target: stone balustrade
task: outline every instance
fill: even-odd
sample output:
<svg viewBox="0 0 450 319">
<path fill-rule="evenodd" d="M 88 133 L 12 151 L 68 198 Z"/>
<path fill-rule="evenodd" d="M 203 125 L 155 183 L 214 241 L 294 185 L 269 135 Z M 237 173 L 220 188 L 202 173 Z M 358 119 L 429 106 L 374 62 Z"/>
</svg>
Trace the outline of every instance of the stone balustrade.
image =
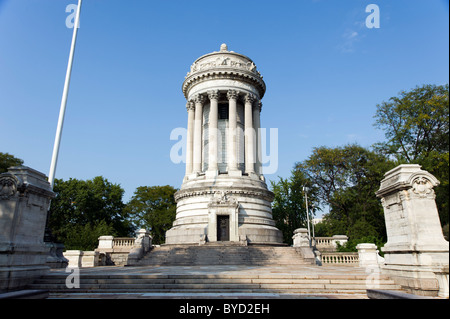
<svg viewBox="0 0 450 319">
<path fill-rule="evenodd" d="M 135 242 L 135 238 L 113 238 L 113 247 L 130 247 L 134 246 Z"/>
<path fill-rule="evenodd" d="M 135 238 L 122 237 L 104 236 L 99 237 L 99 245 L 96 251 L 100 253 L 100 257 L 101 265 L 127 265 L 129 258 L 136 259 L 142 258 L 142 255 L 146 253 L 151 247 L 151 237 L 149 231 L 142 229 L 137 232 L 137 237 Z"/>
<path fill-rule="evenodd" d="M 68 267 L 86 267 L 107 266 L 111 265 L 122 266 L 127 264 L 130 258 L 134 260 L 142 258 L 145 253 L 149 251 L 152 245 L 151 237 L 148 231 L 142 229 L 137 232 L 137 237 L 135 238 L 106 236 L 99 237 L 99 243 L 98 248 L 93 251 L 84 251 L 74 250 L 65 252 L 64 255 L 69 261 Z"/>
<path fill-rule="evenodd" d="M 359 257 L 357 252 L 345 252 L 341 253 L 337 252 L 331 252 L 327 253 L 322 253 L 321 256 L 321 260 L 322 264 L 335 264 L 344 265 L 355 266 L 359 266 Z"/>
<path fill-rule="evenodd" d="M 317 237 L 315 238 L 316 242 L 316 246 L 322 246 L 324 247 L 331 246 L 329 247 L 334 246 L 333 239 L 332 237 Z"/>
<path fill-rule="evenodd" d="M 344 235 L 335 235 L 331 237 L 316 237 L 314 238 L 316 247 L 319 251 L 324 252 L 332 251 L 336 251 L 338 244 L 342 246 L 343 245 L 348 241 L 348 237 Z"/>
</svg>

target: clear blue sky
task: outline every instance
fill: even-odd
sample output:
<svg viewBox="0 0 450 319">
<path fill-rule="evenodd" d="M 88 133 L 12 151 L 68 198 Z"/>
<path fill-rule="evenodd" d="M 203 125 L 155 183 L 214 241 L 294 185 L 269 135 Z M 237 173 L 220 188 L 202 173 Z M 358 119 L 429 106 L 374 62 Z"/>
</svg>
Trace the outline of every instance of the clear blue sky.
<svg viewBox="0 0 450 319">
<path fill-rule="evenodd" d="M 228 43 L 229 49 L 251 57 L 266 80 L 267 92 L 263 100 L 262 127 L 279 129 L 279 164 L 277 173 L 266 176 L 268 180 L 276 180 L 277 176 L 288 177 L 295 162 L 306 160 L 315 146 L 339 146 L 355 142 L 367 147 L 384 138 L 383 133 L 373 127 L 376 104 L 405 90 L 424 84 L 444 84 L 449 82 L 449 0 L 341 0 L 266 1 L 262 0 L 224 1 L 84 0 L 67 110 L 56 177 L 86 179 L 102 175 L 112 182 L 120 184 L 126 191 L 124 201 L 129 200 L 137 186 L 170 185 L 180 188 L 184 173 L 184 164 L 173 164 L 170 159 L 170 149 L 176 142 L 170 140 L 170 132 L 177 127 L 186 127 L 187 117 L 181 86 L 192 62 L 201 55 L 218 50 L 221 43 Z M 26 165 L 48 174 L 49 170 L 72 33 L 66 26 L 66 6 L 77 0 L 0 0 L 0 152 L 7 152 L 24 160 Z M 367 29 L 365 7 L 371 2 L 380 7 L 380 29 Z"/>
</svg>

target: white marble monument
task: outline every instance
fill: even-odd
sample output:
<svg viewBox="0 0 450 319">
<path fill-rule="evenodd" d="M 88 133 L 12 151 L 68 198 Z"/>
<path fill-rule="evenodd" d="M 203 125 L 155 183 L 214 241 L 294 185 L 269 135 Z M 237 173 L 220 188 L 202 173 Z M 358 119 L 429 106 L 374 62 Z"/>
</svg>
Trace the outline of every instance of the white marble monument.
<svg viewBox="0 0 450 319">
<path fill-rule="evenodd" d="M 175 196 L 177 207 L 176 219 L 171 229 L 166 232 L 166 244 L 195 244 L 220 241 L 245 242 L 256 244 L 282 244 L 282 233 L 276 228 L 272 216 L 271 203 L 273 199 L 273 193 L 269 191 L 262 175 L 260 125 L 261 100 L 265 94 L 266 86 L 253 61 L 247 57 L 229 50 L 224 43 L 218 52 L 209 53 L 197 59 L 192 65 L 181 88 L 187 100 L 188 126 L 186 157 L 186 172 L 182 186 Z"/>
<path fill-rule="evenodd" d="M 385 263 L 381 270 L 393 279 L 405 289 L 416 294 L 425 295 L 436 295 L 441 288 L 438 281 L 437 274 L 443 273 L 446 268 L 448 277 L 449 253 L 449 242 L 444 239 L 435 200 L 435 193 L 433 188 L 439 185 L 439 181 L 427 171 L 421 170 L 421 166 L 416 164 L 403 164 L 386 173 L 377 195 L 381 200 L 384 211 L 388 241 L 382 249 L 385 254 Z"/>
</svg>

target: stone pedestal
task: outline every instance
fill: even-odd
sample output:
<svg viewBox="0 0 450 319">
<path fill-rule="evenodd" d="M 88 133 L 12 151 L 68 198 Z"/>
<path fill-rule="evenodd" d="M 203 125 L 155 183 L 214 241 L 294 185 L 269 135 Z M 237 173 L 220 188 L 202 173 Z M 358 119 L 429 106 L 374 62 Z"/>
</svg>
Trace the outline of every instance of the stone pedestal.
<svg viewBox="0 0 450 319">
<path fill-rule="evenodd" d="M 8 172 L 0 175 L 0 290 L 9 290 L 22 288 L 47 272 L 50 268 L 46 265 L 49 249 L 43 241 L 47 211 L 51 200 L 55 196 L 52 191 L 45 175 L 28 167 L 11 167 Z"/>
<path fill-rule="evenodd" d="M 449 263 L 449 243 L 444 239 L 435 200 L 435 195 L 433 187 L 439 185 L 439 181 L 431 174 L 420 169 L 421 165 L 401 165 L 386 173 L 377 195 L 381 200 L 384 210 L 388 241 L 382 249 L 385 254 L 385 264 L 382 268 L 383 272 L 388 275 L 409 292 L 421 295 L 437 295 L 439 290 L 439 284 L 435 273 L 439 271 Z"/>
<path fill-rule="evenodd" d="M 293 246 L 303 257 L 304 261 L 308 262 L 312 264 L 316 264 L 321 265 L 321 253 L 317 250 L 314 251 L 313 247 L 311 247 L 308 234 L 308 230 L 305 228 L 299 228 L 294 231 L 293 240 Z"/>
<path fill-rule="evenodd" d="M 87 251 L 73 250 L 69 250 L 64 253 L 64 257 L 68 260 L 68 267 L 71 268 L 89 268 L 98 266 L 99 262 L 99 252 L 97 251 Z"/>
<path fill-rule="evenodd" d="M 308 230 L 305 228 L 299 228 L 294 231 L 293 242 L 293 247 L 310 247 L 310 245 L 308 235 Z"/>
<path fill-rule="evenodd" d="M 152 245 L 152 238 L 150 234 L 150 232 L 145 229 L 140 229 L 137 233 L 136 239 L 134 244 L 128 256 L 127 263 L 128 265 L 132 265 L 135 264 L 151 249 Z"/>
<path fill-rule="evenodd" d="M 358 249 L 358 254 L 359 266 L 361 267 L 378 269 L 381 261 L 383 261 L 383 258 L 378 255 L 377 245 L 370 243 L 361 243 L 356 246 L 357 251 Z"/>
</svg>

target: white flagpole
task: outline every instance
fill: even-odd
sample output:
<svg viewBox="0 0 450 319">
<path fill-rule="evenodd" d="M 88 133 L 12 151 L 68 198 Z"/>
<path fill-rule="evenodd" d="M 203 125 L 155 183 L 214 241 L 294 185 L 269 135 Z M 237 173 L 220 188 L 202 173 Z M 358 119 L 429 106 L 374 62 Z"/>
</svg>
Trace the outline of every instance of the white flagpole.
<svg viewBox="0 0 450 319">
<path fill-rule="evenodd" d="M 59 117 L 55 140 L 54 145 L 52 159 L 50 168 L 49 179 L 50 184 L 52 189 L 54 184 L 55 174 L 58 157 L 61 138 L 63 126 L 69 88 L 72 69 L 75 48 L 81 10 L 82 0 L 79 0 L 78 4 L 73 33 L 73 35 L 70 53 L 66 75 L 65 82 L 61 104 Z"/>
</svg>

